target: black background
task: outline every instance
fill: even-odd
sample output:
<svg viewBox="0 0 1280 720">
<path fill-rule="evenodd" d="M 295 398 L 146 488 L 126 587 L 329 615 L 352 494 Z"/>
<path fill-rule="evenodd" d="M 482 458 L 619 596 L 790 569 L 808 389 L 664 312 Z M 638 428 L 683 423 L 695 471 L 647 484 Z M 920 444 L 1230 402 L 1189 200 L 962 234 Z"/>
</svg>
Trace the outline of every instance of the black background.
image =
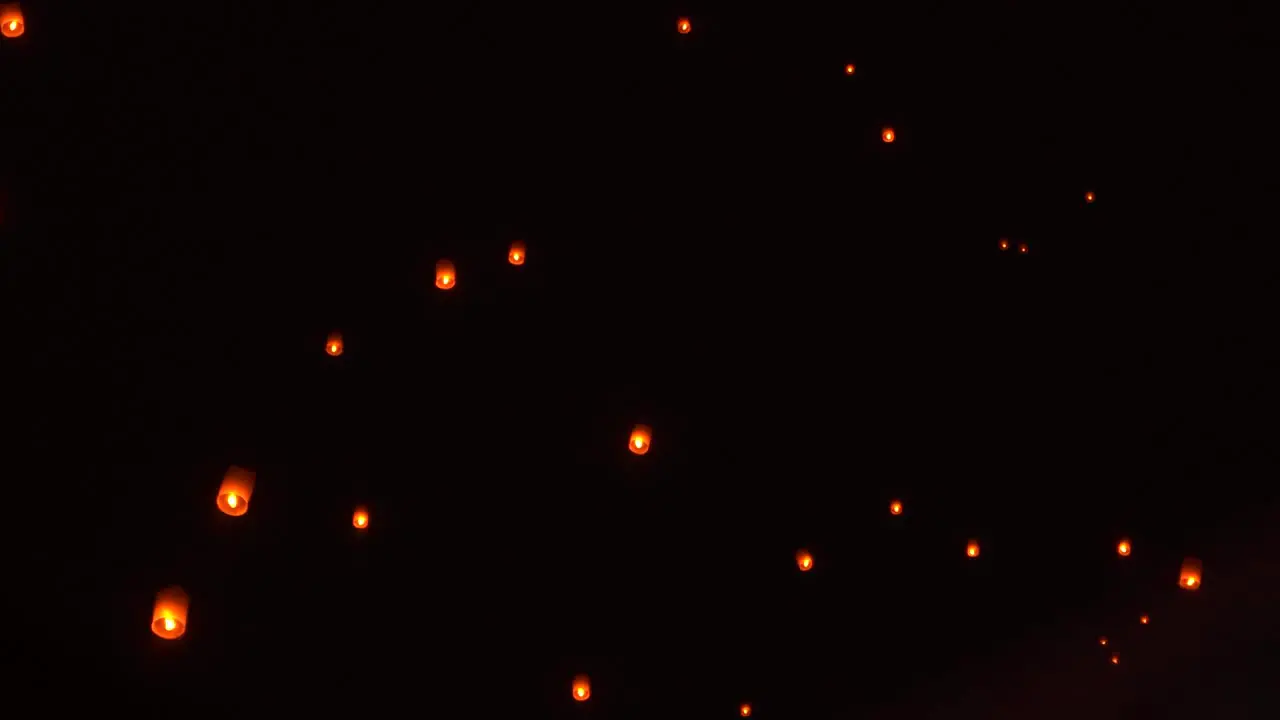
<svg viewBox="0 0 1280 720">
<path fill-rule="evenodd" d="M 1117 3 L 865 3 L 714 6 L 250 3 L 26 3 L 27 35 L 0 43 L 5 151 L 0 161 L 0 219 L 9 359 L 10 486 L 17 489 L 6 576 L 19 683 L 43 711 L 79 704 L 191 715 L 341 712 L 448 717 L 733 717 L 744 700 L 760 718 L 1274 717 L 1277 578 L 1273 217 L 1266 25 L 1256 13 L 1217 4 L 1196 10 Z M 166 643 L 147 630 L 155 591 L 176 582 L 193 597 L 187 635 Z M 233 462 L 259 472 L 250 513 L 231 519 L 214 508 L 220 474 Z M 1188 554 L 1205 561 L 1204 590 L 1178 591 L 1178 564 Z M 636 421 L 654 426 L 652 452 L 637 458 L 624 447 Z M 443 256 L 457 263 L 457 289 L 436 291 L 431 268 Z M 331 329 L 345 333 L 346 354 L 330 359 L 322 344 Z M 570 679 L 590 674 L 592 700 L 572 702 Z M 802 546 L 815 553 L 815 570 L 799 574 L 792 556 Z M 505 263 L 513 239 L 528 242 L 526 266 Z M 371 530 L 356 534 L 349 513 L 368 503 Z M 1030 246 L 1026 256 L 996 249 L 1000 236 Z M 979 560 L 963 557 L 967 538 L 983 541 Z M 1114 554 L 1120 535 L 1134 539 L 1131 558 Z"/>
</svg>

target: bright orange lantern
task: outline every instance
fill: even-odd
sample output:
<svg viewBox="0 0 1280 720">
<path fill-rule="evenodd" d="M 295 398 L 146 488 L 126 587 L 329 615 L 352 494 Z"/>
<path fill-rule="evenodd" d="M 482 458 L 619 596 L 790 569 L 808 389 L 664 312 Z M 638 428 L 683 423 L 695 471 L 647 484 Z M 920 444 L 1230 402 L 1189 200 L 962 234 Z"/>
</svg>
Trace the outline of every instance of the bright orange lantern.
<svg viewBox="0 0 1280 720">
<path fill-rule="evenodd" d="M 343 341 L 341 333 L 335 331 L 329 334 L 326 341 L 325 350 L 327 354 L 334 357 L 339 356 L 343 353 L 344 347 Z"/>
<path fill-rule="evenodd" d="M 1010 247 L 1010 241 L 1006 238 L 1000 238 L 998 246 L 1001 251 L 1007 251 Z"/>
<path fill-rule="evenodd" d="M 1149 624 L 1149 616 L 1144 614 L 1140 616 L 1139 620 L 1140 624 L 1144 625 Z"/>
<path fill-rule="evenodd" d="M 1093 203 L 1095 199 L 1095 194 L 1091 191 L 1087 191 L 1085 194 L 1085 199 L 1086 203 Z"/>
<path fill-rule="evenodd" d="M 629 448 L 634 454 L 643 455 L 647 453 L 650 447 L 652 432 L 649 426 L 641 424 L 637 424 L 633 429 L 630 437 Z"/>
<path fill-rule="evenodd" d="M 1018 252 L 1021 254 L 1027 254 L 1029 251 L 1029 246 L 1025 243 L 1020 243 L 1018 246 Z"/>
<path fill-rule="evenodd" d="M 893 515 L 901 515 L 903 511 L 903 506 L 900 500 L 892 500 L 889 506 L 890 513 Z"/>
<path fill-rule="evenodd" d="M 369 524 L 369 515 L 367 509 L 363 506 L 357 506 L 352 517 L 352 523 L 354 527 L 360 530 L 366 530 Z"/>
<path fill-rule="evenodd" d="M 1113 664 L 1119 664 L 1119 653 L 1112 653 L 1109 661 Z"/>
<path fill-rule="evenodd" d="M 688 18 L 682 17 L 678 19 L 677 25 L 677 29 L 680 34 L 688 34 L 691 30 L 691 24 Z"/>
<path fill-rule="evenodd" d="M 4 37 L 15 38 L 24 34 L 25 30 L 25 20 L 19 2 L 6 5 L 0 5 L 0 32 Z"/>
<path fill-rule="evenodd" d="M 1131 552 L 1131 545 L 1128 538 L 1121 538 L 1117 545 L 1117 553 L 1121 556 L 1129 556 Z"/>
<path fill-rule="evenodd" d="M 238 516 L 245 514 L 249 508 L 250 499 L 254 489 L 256 474 L 252 471 L 232 465 L 227 471 L 224 477 L 217 496 L 217 504 L 220 510 L 229 515 Z"/>
<path fill-rule="evenodd" d="M 162 590 L 157 594 L 155 604 L 153 608 L 153 619 L 151 625 L 153 633 L 167 640 L 177 639 L 185 633 L 189 603 L 189 598 L 182 588 L 177 586 L 172 586 Z"/>
<path fill-rule="evenodd" d="M 851 76 L 855 74 L 856 68 L 854 64 L 850 63 L 846 65 L 844 70 L 845 74 Z"/>
<path fill-rule="evenodd" d="M 811 554 L 805 549 L 797 550 L 796 557 L 796 562 L 798 567 L 802 572 L 806 572 L 812 569 L 813 565 L 813 559 Z"/>
<path fill-rule="evenodd" d="M 590 698 L 591 694 L 590 683 L 589 679 L 587 675 L 579 675 L 574 678 L 572 688 L 572 695 L 575 700 L 580 702 L 585 701 Z"/>
<path fill-rule="evenodd" d="M 456 272 L 453 264 L 450 260 L 442 259 L 436 263 L 436 278 L 435 283 L 437 288 L 444 290 L 451 290 L 456 284 Z"/>
<path fill-rule="evenodd" d="M 516 266 L 523 265 L 527 254 L 525 244 L 521 241 L 515 241 L 510 245 L 508 256 L 509 263 Z"/>
<path fill-rule="evenodd" d="M 1108 638 L 1105 636 L 1101 636 L 1099 639 L 1099 644 L 1105 647 L 1108 643 Z"/>
<path fill-rule="evenodd" d="M 971 558 L 975 558 L 979 556 L 980 552 L 980 547 L 977 540 L 970 540 L 966 547 L 966 555 Z"/>
<path fill-rule="evenodd" d="M 750 717 L 752 712 L 752 706 L 748 703 L 743 703 L 740 707 L 740 717 Z"/>
<path fill-rule="evenodd" d="M 1185 558 L 1181 567 L 1179 584 L 1182 588 L 1193 591 L 1198 589 L 1202 582 L 1202 564 L 1198 559 L 1192 558 Z"/>
<path fill-rule="evenodd" d="M 887 127 L 882 130 L 881 137 L 883 142 L 888 143 L 894 143 L 896 136 L 895 131 L 891 127 Z"/>
</svg>

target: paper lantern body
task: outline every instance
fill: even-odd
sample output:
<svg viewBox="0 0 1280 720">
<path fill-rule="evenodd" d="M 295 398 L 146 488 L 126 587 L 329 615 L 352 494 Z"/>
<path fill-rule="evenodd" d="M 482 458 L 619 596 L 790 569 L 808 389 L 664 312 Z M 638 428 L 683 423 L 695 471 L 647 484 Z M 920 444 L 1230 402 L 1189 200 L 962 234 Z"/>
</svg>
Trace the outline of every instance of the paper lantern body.
<svg viewBox="0 0 1280 720">
<path fill-rule="evenodd" d="M 1139 619 L 1140 624 L 1144 625 L 1149 624 L 1149 615 L 1141 615 Z"/>
<path fill-rule="evenodd" d="M 225 474 L 217 496 L 217 504 L 220 510 L 228 515 L 239 516 L 247 512 L 256 481 L 256 474 L 252 471 L 235 466 L 231 466 Z"/>
<path fill-rule="evenodd" d="M 844 67 L 845 74 L 851 76 L 855 74 L 856 68 L 855 64 L 849 63 Z"/>
<path fill-rule="evenodd" d="M 1117 554 L 1123 557 L 1126 557 L 1130 555 L 1132 549 L 1131 544 L 1128 538 L 1121 538 L 1117 545 Z"/>
<path fill-rule="evenodd" d="M 151 628 L 154 634 L 167 640 L 177 639 L 185 633 L 189 603 L 189 599 L 186 593 L 178 586 L 172 586 L 160 591 L 157 595 L 154 607 Z"/>
<path fill-rule="evenodd" d="M 802 549 L 797 551 L 795 558 L 798 568 L 803 572 L 807 572 L 811 570 L 813 566 L 813 557 L 807 550 Z"/>
<path fill-rule="evenodd" d="M 343 339 L 341 333 L 335 331 L 329 334 L 326 340 L 325 350 L 328 355 L 336 357 L 342 355 L 344 348 Z"/>
<path fill-rule="evenodd" d="M 1192 558 L 1185 558 L 1182 564 L 1179 581 L 1179 586 L 1185 589 L 1194 591 L 1199 589 L 1202 583 L 1202 564 L 1198 559 Z"/>
<path fill-rule="evenodd" d="M 976 539 L 968 541 L 966 548 L 966 555 L 971 558 L 977 558 L 980 554 L 980 545 Z"/>
<path fill-rule="evenodd" d="M 510 264 L 516 266 L 523 265 L 527 256 L 526 248 L 524 243 L 520 241 L 514 241 L 509 248 L 508 259 Z"/>
<path fill-rule="evenodd" d="M 370 520 L 368 510 L 363 506 L 359 506 L 353 511 L 352 521 L 353 527 L 359 530 L 364 530 L 368 528 Z"/>
<path fill-rule="evenodd" d="M 896 138 L 896 133 L 891 127 L 887 127 L 882 130 L 881 136 L 883 143 L 893 143 Z"/>
<path fill-rule="evenodd" d="M 752 713 L 752 706 L 748 703 L 743 703 L 740 707 L 740 717 L 750 717 Z"/>
<path fill-rule="evenodd" d="M 891 514 L 896 516 L 903 514 L 903 505 L 901 501 L 897 500 L 892 500 L 889 506 L 889 510 Z"/>
<path fill-rule="evenodd" d="M 0 34 L 9 38 L 17 38 L 25 33 L 25 20 L 19 3 L 0 4 Z"/>
<path fill-rule="evenodd" d="M 999 241 L 999 249 L 1002 251 L 1007 251 L 1010 247 L 1010 241 L 1006 238 L 1001 238 Z"/>
<path fill-rule="evenodd" d="M 1091 191 L 1085 192 L 1085 199 L 1086 203 L 1093 203 L 1095 200 L 1095 194 Z"/>
<path fill-rule="evenodd" d="M 591 695 L 590 682 L 588 676 L 584 675 L 577 675 L 574 679 L 572 687 L 572 695 L 575 701 L 583 702 L 589 699 Z"/>
<path fill-rule="evenodd" d="M 639 455 L 643 455 L 648 452 L 651 444 L 652 432 L 649 426 L 642 424 L 637 424 L 630 435 L 629 448 L 632 453 Z"/>
<path fill-rule="evenodd" d="M 691 30 L 691 23 L 688 18 L 682 17 L 677 20 L 677 29 L 680 34 L 688 34 Z"/>
<path fill-rule="evenodd" d="M 1101 636 L 1099 639 L 1099 644 L 1102 646 L 1106 646 L 1108 643 L 1108 638 L 1105 636 Z"/>
<path fill-rule="evenodd" d="M 446 259 L 441 259 L 436 263 L 435 276 L 435 283 L 437 288 L 444 290 L 449 290 L 456 286 L 457 276 L 455 268 L 452 262 Z"/>
</svg>

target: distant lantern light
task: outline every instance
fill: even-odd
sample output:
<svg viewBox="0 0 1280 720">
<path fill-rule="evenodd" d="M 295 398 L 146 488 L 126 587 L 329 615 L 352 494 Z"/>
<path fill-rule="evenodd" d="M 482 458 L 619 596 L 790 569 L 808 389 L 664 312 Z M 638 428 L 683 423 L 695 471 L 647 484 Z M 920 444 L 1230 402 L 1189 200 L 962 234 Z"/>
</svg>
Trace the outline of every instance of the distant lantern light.
<svg viewBox="0 0 1280 720">
<path fill-rule="evenodd" d="M 457 279 L 456 271 L 453 263 L 447 259 L 441 259 L 436 263 L 435 276 L 435 283 L 437 288 L 444 290 L 450 290 L 456 285 Z"/>
<path fill-rule="evenodd" d="M 343 338 L 341 333 L 336 331 L 329 334 L 326 341 L 325 350 L 328 355 L 336 357 L 342 355 L 344 348 Z"/>
<path fill-rule="evenodd" d="M 1020 243 L 1018 246 L 1018 252 L 1021 254 L 1029 254 L 1029 246 L 1025 243 Z"/>
<path fill-rule="evenodd" d="M 527 254 L 525 244 L 521 241 L 514 241 L 509 248 L 508 259 L 511 265 L 519 266 L 524 264 Z"/>
<path fill-rule="evenodd" d="M 252 471 L 235 466 L 231 466 L 225 474 L 217 496 L 217 504 L 220 510 L 228 515 L 237 516 L 243 515 L 248 511 L 251 497 L 255 486 L 256 474 Z"/>
<path fill-rule="evenodd" d="M 644 455 L 649 451 L 652 437 L 652 431 L 649 426 L 642 424 L 637 424 L 633 429 L 630 436 L 629 444 L 629 448 L 632 453 L 639 455 Z"/>
<path fill-rule="evenodd" d="M 1110 662 L 1113 664 L 1119 664 L 1119 652 L 1113 652 L 1110 657 Z"/>
<path fill-rule="evenodd" d="M 807 572 L 813 568 L 813 557 L 806 549 L 801 549 L 796 552 L 795 558 L 798 568 L 803 572 Z"/>
<path fill-rule="evenodd" d="M 740 705 L 740 717 L 750 717 L 752 713 L 752 706 L 748 703 L 744 703 Z"/>
<path fill-rule="evenodd" d="M 153 617 L 151 625 L 152 632 L 158 636 L 167 640 L 177 639 L 185 633 L 187 622 L 189 602 L 189 598 L 183 589 L 177 586 L 172 586 L 162 590 L 157 594 L 153 610 Z"/>
<path fill-rule="evenodd" d="M 1180 587 L 1189 590 L 1198 590 L 1202 583 L 1202 563 L 1198 559 L 1192 558 L 1185 558 L 1181 567 L 1179 582 Z"/>
<path fill-rule="evenodd" d="M 352 519 L 352 523 L 354 527 L 360 530 L 364 530 L 368 528 L 370 520 L 368 510 L 363 506 L 357 506 L 353 513 Z"/>
<path fill-rule="evenodd" d="M 893 500 L 889 505 L 889 510 L 891 514 L 896 516 L 903 514 L 903 505 L 901 501 L 897 500 Z"/>
<path fill-rule="evenodd" d="M 1131 551 L 1131 544 L 1128 538 L 1121 538 L 1117 545 L 1117 551 L 1118 555 L 1126 557 L 1130 555 Z"/>
<path fill-rule="evenodd" d="M 1108 638 L 1105 636 L 1101 636 L 1099 639 L 1099 644 L 1102 646 L 1106 646 L 1108 643 Z"/>
<path fill-rule="evenodd" d="M 1010 247 L 1010 241 L 1006 238 L 1001 238 L 999 241 L 998 246 L 1001 251 L 1007 251 Z"/>
<path fill-rule="evenodd" d="M 691 23 L 689 19 L 685 17 L 678 18 L 677 29 L 680 34 L 688 34 L 691 30 Z"/>
<path fill-rule="evenodd" d="M 587 675 L 579 675 L 574 678 L 572 686 L 572 695 L 575 700 L 581 702 L 588 700 L 591 695 L 590 681 Z"/>
<path fill-rule="evenodd" d="M 25 19 L 19 3 L 14 3 L 5 5 L 0 4 L 0 33 L 5 37 L 12 38 L 16 38 L 24 34 L 25 30 Z"/>
<path fill-rule="evenodd" d="M 1086 203 L 1092 203 L 1096 200 L 1095 195 L 1093 191 L 1087 191 L 1085 194 L 1085 199 Z"/>
<path fill-rule="evenodd" d="M 980 552 L 980 546 L 977 540 L 973 539 L 968 542 L 966 548 L 966 555 L 971 558 L 975 558 L 979 556 Z"/>
<path fill-rule="evenodd" d="M 1149 624 L 1149 616 L 1144 614 L 1140 616 L 1139 620 L 1140 624 L 1146 625 Z"/>
<path fill-rule="evenodd" d="M 889 127 L 882 128 L 881 136 L 883 143 L 894 143 L 896 136 L 896 134 L 893 128 Z"/>
<path fill-rule="evenodd" d="M 845 74 L 850 76 L 854 75 L 857 67 L 853 63 L 849 63 L 845 65 L 844 70 Z"/>
</svg>

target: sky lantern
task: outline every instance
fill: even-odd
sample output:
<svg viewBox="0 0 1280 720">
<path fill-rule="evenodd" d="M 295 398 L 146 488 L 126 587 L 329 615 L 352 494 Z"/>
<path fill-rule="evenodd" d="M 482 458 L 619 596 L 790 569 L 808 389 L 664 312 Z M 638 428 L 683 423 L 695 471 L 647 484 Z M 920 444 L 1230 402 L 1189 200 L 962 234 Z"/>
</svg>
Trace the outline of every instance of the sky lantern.
<svg viewBox="0 0 1280 720">
<path fill-rule="evenodd" d="M 971 558 L 975 558 L 979 556 L 980 552 L 980 547 L 978 541 L 975 539 L 971 539 L 966 546 L 966 555 Z"/>
<path fill-rule="evenodd" d="M 1202 564 L 1198 559 L 1192 558 L 1185 558 L 1181 567 L 1179 583 L 1180 587 L 1189 590 L 1198 590 L 1202 582 Z"/>
<path fill-rule="evenodd" d="M 456 271 L 452 262 L 447 259 L 441 259 L 436 263 L 435 276 L 436 278 L 435 283 L 437 288 L 444 290 L 451 290 L 456 284 Z"/>
<path fill-rule="evenodd" d="M 680 34 L 688 34 L 691 30 L 691 25 L 690 20 L 686 17 L 679 17 L 677 24 L 677 29 Z"/>
<path fill-rule="evenodd" d="M 576 676 L 573 681 L 572 688 L 572 695 L 575 700 L 581 702 L 588 700 L 591 695 L 590 682 L 588 676 L 584 674 Z"/>
<path fill-rule="evenodd" d="M 1018 252 L 1021 254 L 1027 254 L 1029 251 L 1029 246 L 1025 243 L 1020 243 L 1018 246 Z"/>
<path fill-rule="evenodd" d="M 1139 619 L 1140 624 L 1146 625 L 1149 624 L 1149 615 L 1142 614 Z"/>
<path fill-rule="evenodd" d="M 637 424 L 633 429 L 630 437 L 629 448 L 634 454 L 643 455 L 647 453 L 650 447 L 652 434 L 651 428 L 643 424 Z"/>
<path fill-rule="evenodd" d="M 855 75 L 856 67 L 853 63 L 849 63 L 845 65 L 844 71 L 846 75 L 850 76 Z"/>
<path fill-rule="evenodd" d="M 1093 203 L 1095 200 L 1095 195 L 1093 191 L 1087 191 L 1085 194 L 1085 199 L 1086 203 Z"/>
<path fill-rule="evenodd" d="M 353 527 L 354 527 L 360 530 L 366 530 L 369 524 L 369 514 L 367 510 L 364 506 L 357 506 L 353 512 L 352 521 Z"/>
<path fill-rule="evenodd" d="M 889 505 L 889 510 L 891 514 L 896 516 L 902 514 L 903 510 L 903 505 L 901 501 L 894 499 Z"/>
<path fill-rule="evenodd" d="M 748 703 L 742 703 L 740 706 L 740 717 L 750 717 L 752 712 L 752 706 Z"/>
<path fill-rule="evenodd" d="M 1106 646 L 1108 643 L 1108 638 L 1105 636 L 1101 636 L 1099 639 L 1099 644 L 1102 646 Z"/>
<path fill-rule="evenodd" d="M 177 639 L 185 633 L 189 603 L 189 598 L 182 588 L 177 586 L 172 586 L 162 590 L 157 594 L 153 612 L 153 618 L 151 628 L 154 634 L 167 640 Z"/>
<path fill-rule="evenodd" d="M 228 515 L 239 516 L 247 513 L 251 496 L 254 488 L 256 476 L 255 472 L 232 465 L 225 474 L 217 496 L 217 504 L 220 510 Z"/>
<path fill-rule="evenodd" d="M 336 357 L 343 354 L 344 346 L 341 332 L 336 331 L 329 334 L 326 341 L 325 350 L 328 355 Z"/>
<path fill-rule="evenodd" d="M 890 127 L 886 127 L 882 129 L 881 136 L 883 143 L 894 143 L 896 136 L 894 129 Z"/>
<path fill-rule="evenodd" d="M 517 241 L 513 241 L 509 249 L 508 258 L 510 264 L 516 266 L 523 265 L 527 256 L 525 244 L 521 241 Z"/>
<path fill-rule="evenodd" d="M 1117 545 L 1117 551 L 1118 555 L 1125 557 L 1129 556 L 1131 552 L 1131 544 L 1128 538 L 1121 538 Z"/>
<path fill-rule="evenodd" d="M 801 572 L 807 572 L 813 568 L 813 557 L 806 549 L 801 549 L 796 552 L 796 563 Z"/>
<path fill-rule="evenodd" d="M 1119 664 L 1119 652 L 1113 652 L 1110 657 L 1110 662 L 1113 664 Z"/>
<path fill-rule="evenodd" d="M 0 4 L 0 32 L 4 37 L 15 38 L 24 34 L 25 30 L 25 20 L 19 3 L 13 3 L 11 4 Z"/>
<path fill-rule="evenodd" d="M 1010 247 L 1010 241 L 1006 238 L 1001 238 L 999 241 L 998 246 L 1001 251 L 1007 251 Z"/>
</svg>

